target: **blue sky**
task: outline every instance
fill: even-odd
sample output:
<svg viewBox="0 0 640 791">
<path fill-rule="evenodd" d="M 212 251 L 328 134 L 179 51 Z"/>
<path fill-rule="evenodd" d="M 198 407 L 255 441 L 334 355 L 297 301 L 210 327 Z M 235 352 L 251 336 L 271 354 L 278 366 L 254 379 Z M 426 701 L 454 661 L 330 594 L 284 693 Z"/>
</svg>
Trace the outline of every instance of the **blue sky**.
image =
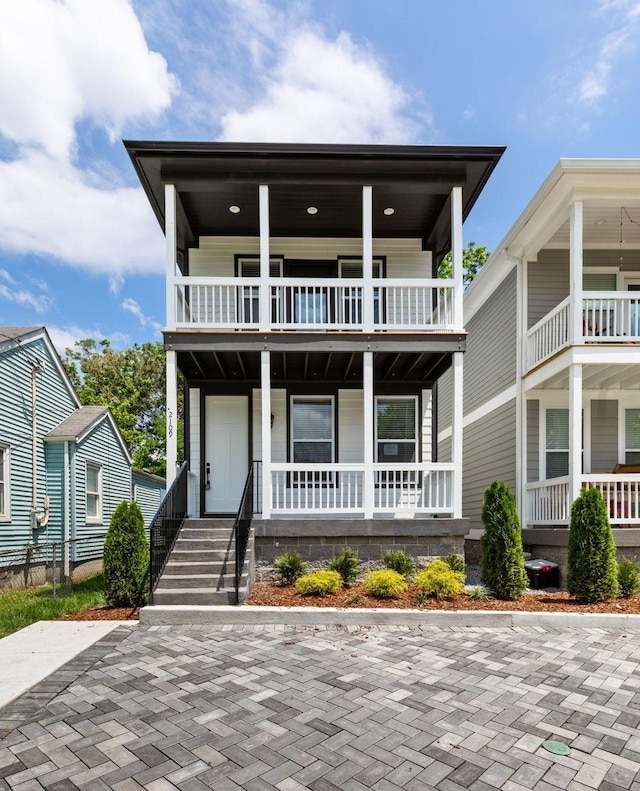
<svg viewBox="0 0 640 791">
<path fill-rule="evenodd" d="M 107 338 L 117 347 L 160 338 L 164 317 L 164 251 L 162 234 L 142 193 L 121 141 L 126 139 L 507 145 L 506 153 L 465 226 L 465 238 L 494 249 L 557 160 L 562 157 L 640 157 L 640 0 L 309 0 L 302 2 L 247 0 L 22 0 L 4 5 L 0 39 L 0 325 L 46 324 L 59 350 L 84 337 Z"/>
</svg>

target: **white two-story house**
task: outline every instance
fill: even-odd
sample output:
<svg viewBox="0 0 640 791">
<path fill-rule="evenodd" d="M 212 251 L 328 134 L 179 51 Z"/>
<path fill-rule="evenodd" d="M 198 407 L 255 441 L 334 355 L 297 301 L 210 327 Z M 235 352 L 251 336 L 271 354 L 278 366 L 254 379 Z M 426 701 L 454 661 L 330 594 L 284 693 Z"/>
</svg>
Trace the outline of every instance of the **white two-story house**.
<svg viewBox="0 0 640 791">
<path fill-rule="evenodd" d="M 381 544 L 396 543 L 416 554 L 436 554 L 435 544 L 451 550 L 450 535 L 462 535 L 462 386 L 465 337 L 462 302 L 462 226 L 502 153 L 503 148 L 459 147 L 129 142 L 124 143 L 166 237 L 166 346 L 168 386 L 168 479 L 176 463 L 176 372 L 181 371 L 186 383 L 185 452 L 196 490 L 190 510 L 196 518 L 233 516 L 238 511 L 249 472 L 253 470 L 253 519 L 259 556 L 271 557 L 294 545 L 310 557 L 331 554 L 334 545 L 357 544 L 362 556 L 379 556 Z M 432 384 L 451 367 L 457 395 L 446 420 L 454 425 L 452 458 L 445 463 L 438 458 L 434 429 L 440 419 Z M 453 278 L 438 280 L 437 265 L 449 250 L 453 252 Z"/>
<path fill-rule="evenodd" d="M 465 357 L 463 514 L 470 518 L 472 531 L 479 529 L 483 489 L 494 479 L 504 479 L 516 493 L 526 543 L 539 555 L 564 557 L 572 503 L 583 487 L 598 487 L 604 497 L 619 548 L 639 546 L 637 528 L 640 524 L 640 199 L 640 160 L 565 160 L 556 165 L 465 294 L 465 323 L 470 336 Z M 441 457 L 449 453 L 450 429 L 441 425 L 439 441 Z M 446 373 L 438 391 L 448 401 L 453 386 Z"/>
</svg>

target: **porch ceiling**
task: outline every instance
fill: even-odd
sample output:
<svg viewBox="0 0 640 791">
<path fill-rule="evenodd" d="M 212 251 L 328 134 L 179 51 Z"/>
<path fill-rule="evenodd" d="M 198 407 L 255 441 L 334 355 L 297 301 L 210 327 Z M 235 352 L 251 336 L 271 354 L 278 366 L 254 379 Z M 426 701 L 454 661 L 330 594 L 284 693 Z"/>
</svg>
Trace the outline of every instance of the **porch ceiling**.
<svg viewBox="0 0 640 791">
<path fill-rule="evenodd" d="M 600 364 L 596 365 L 583 365 L 583 390 L 640 390 L 640 372 L 637 364 Z M 569 386 L 568 367 L 561 372 L 545 381 L 536 389 L 553 390 L 566 390 Z"/>
<path fill-rule="evenodd" d="M 271 352 L 271 378 L 274 386 L 283 386 L 288 383 L 312 382 L 348 386 L 362 386 L 362 353 L 351 352 Z M 204 382 L 260 384 L 260 352 L 204 351 L 178 351 L 177 359 L 180 370 L 187 380 Z M 403 382 L 430 386 L 451 365 L 451 354 L 444 352 L 431 351 L 422 353 L 408 352 L 374 352 L 374 377 L 376 382 L 388 384 Z"/>
<path fill-rule="evenodd" d="M 252 236 L 259 235 L 258 184 L 270 185 L 270 232 L 272 236 L 359 237 L 362 233 L 362 185 L 373 185 L 373 236 L 381 238 L 422 238 L 424 247 L 442 255 L 450 249 L 450 193 L 453 186 L 462 186 L 463 218 L 467 216 L 505 149 L 501 147 L 435 146 L 391 146 L 153 142 L 125 141 L 125 145 L 158 219 L 164 229 L 164 184 L 174 184 L 179 194 L 178 238 L 188 245 L 201 235 Z M 306 212 L 311 205 L 319 209 L 313 216 Z M 228 211 L 232 204 L 240 209 L 235 214 Z M 393 208 L 393 214 L 383 214 L 386 208 Z"/>
<path fill-rule="evenodd" d="M 622 249 L 640 249 L 640 200 L 610 200 L 588 200 L 584 202 L 583 215 L 583 242 L 586 247 L 619 250 L 621 236 L 623 241 Z M 569 219 L 564 223 L 549 240 L 548 246 L 554 248 L 569 249 Z"/>
</svg>

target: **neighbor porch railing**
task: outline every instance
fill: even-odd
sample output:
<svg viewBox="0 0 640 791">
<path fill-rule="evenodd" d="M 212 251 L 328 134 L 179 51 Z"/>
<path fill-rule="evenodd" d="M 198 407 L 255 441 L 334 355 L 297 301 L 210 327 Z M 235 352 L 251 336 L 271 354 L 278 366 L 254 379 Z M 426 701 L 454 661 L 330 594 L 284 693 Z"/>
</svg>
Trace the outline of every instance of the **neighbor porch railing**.
<svg viewBox="0 0 640 791">
<path fill-rule="evenodd" d="M 531 328 L 527 334 L 527 364 L 530 369 L 552 356 L 562 349 L 573 343 L 640 343 L 640 297 L 632 292 L 587 292 L 582 301 L 582 313 L 581 330 L 577 337 L 572 336 L 570 309 L 570 297 L 566 298 Z"/>
<path fill-rule="evenodd" d="M 611 525 L 640 525 L 640 480 L 637 475 L 621 474 L 583 474 L 580 479 L 582 487 L 593 487 L 600 491 L 607 507 Z M 569 526 L 571 511 L 569 476 L 561 477 L 527 484 L 527 507 L 526 516 L 528 525 L 542 524 Z"/>
<path fill-rule="evenodd" d="M 405 512 L 439 515 L 453 515 L 454 464 L 423 463 L 390 465 L 376 464 L 369 466 L 362 464 L 290 464 L 272 463 L 271 468 L 271 514 L 305 514 L 323 513 L 361 515 L 365 510 L 365 484 L 369 485 L 373 493 L 373 511 L 377 514 L 393 514 Z"/>
<path fill-rule="evenodd" d="M 365 285 L 362 279 L 313 279 L 273 278 L 269 281 L 270 303 L 269 328 L 276 330 L 362 330 Z M 175 326 L 179 329 L 233 329 L 256 330 L 261 325 L 260 304 L 261 285 L 252 278 L 183 277 L 175 279 Z M 454 329 L 453 300 L 454 288 L 450 280 L 428 279 L 419 280 L 401 279 L 377 279 L 370 287 L 373 291 L 373 324 L 375 329 L 389 329 L 446 331 Z"/>
<path fill-rule="evenodd" d="M 150 602 L 152 602 L 153 593 L 172 549 L 182 524 L 187 514 L 187 487 L 188 465 L 185 461 L 179 471 L 176 478 L 166 494 L 150 526 Z"/>
</svg>

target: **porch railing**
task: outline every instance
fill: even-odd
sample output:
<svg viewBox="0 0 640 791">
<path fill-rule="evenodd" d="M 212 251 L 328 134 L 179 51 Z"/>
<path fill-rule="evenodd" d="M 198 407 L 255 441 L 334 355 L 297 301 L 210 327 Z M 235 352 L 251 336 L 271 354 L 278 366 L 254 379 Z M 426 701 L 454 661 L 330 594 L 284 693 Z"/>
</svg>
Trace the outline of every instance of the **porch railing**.
<svg viewBox="0 0 640 791">
<path fill-rule="evenodd" d="M 395 465 L 375 464 L 369 467 L 362 464 L 286 464 L 274 463 L 271 467 L 271 510 L 273 514 L 307 514 L 319 512 L 337 514 L 359 514 L 365 511 L 365 484 L 369 484 L 373 492 L 373 509 L 375 513 L 395 513 L 408 512 L 426 514 L 453 515 L 454 464 L 399 464 Z"/>
<path fill-rule="evenodd" d="M 235 578 L 234 582 L 236 599 L 236 604 L 240 604 L 240 586 L 244 565 L 250 530 L 254 500 L 254 476 L 257 462 L 253 462 L 249 469 L 243 490 L 239 508 L 234 523 L 233 529 L 235 549 Z"/>
<path fill-rule="evenodd" d="M 184 461 L 173 483 L 167 492 L 150 526 L 150 603 L 152 603 L 154 591 L 174 544 L 182 524 L 187 514 L 187 482 L 188 464 Z"/>
<path fill-rule="evenodd" d="M 613 526 L 622 525 L 640 525 L 640 479 L 637 475 L 621 474 L 583 474 L 580 479 L 582 487 L 593 487 L 600 491 L 607 506 L 610 521 Z M 569 476 L 561 477 L 527 484 L 527 524 L 557 525 L 568 526 L 570 522 L 571 510 Z"/>
<path fill-rule="evenodd" d="M 640 343 L 640 297 L 632 292 L 587 292 L 582 301 L 582 312 L 581 331 L 577 337 L 572 336 L 570 312 L 570 297 L 566 298 L 527 332 L 527 362 L 529 370 L 572 343 Z"/>
<path fill-rule="evenodd" d="M 307 330 L 362 330 L 365 287 L 362 279 L 313 279 L 273 278 L 269 281 L 270 307 L 269 325 L 272 329 Z M 260 284 L 253 278 L 184 277 L 175 279 L 175 328 L 210 329 L 235 329 L 256 330 L 261 323 L 260 306 Z M 428 279 L 417 280 L 403 279 L 384 280 L 376 279 L 373 285 L 373 324 L 376 329 L 413 329 L 443 331 L 455 329 L 453 310 L 454 288 L 450 280 Z"/>
</svg>

